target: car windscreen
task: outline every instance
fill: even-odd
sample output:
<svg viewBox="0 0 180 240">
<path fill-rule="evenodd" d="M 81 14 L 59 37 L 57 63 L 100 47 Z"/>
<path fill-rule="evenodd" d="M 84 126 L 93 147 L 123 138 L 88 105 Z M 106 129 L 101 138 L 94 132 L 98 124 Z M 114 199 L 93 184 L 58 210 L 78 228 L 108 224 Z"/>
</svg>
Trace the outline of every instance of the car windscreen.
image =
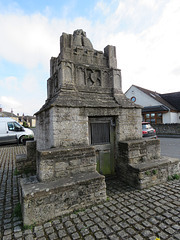
<svg viewBox="0 0 180 240">
<path fill-rule="evenodd" d="M 148 129 L 152 128 L 150 124 L 142 124 L 142 129 L 145 130 L 143 129 Z"/>
<path fill-rule="evenodd" d="M 15 122 L 10 122 L 6 123 L 8 124 L 8 130 L 11 131 L 22 131 L 23 130 L 21 125 Z"/>
</svg>

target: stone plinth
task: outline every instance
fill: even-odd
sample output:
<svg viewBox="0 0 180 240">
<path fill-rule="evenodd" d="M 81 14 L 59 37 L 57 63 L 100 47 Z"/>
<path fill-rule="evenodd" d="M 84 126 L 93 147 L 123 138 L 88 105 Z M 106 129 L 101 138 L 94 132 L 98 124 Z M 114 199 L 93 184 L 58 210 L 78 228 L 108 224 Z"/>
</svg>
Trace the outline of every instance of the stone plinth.
<svg viewBox="0 0 180 240">
<path fill-rule="evenodd" d="M 37 178 L 41 181 L 50 181 L 58 179 L 56 178 L 70 177 L 76 174 L 83 173 L 88 173 L 95 172 L 96 170 L 96 161 L 94 149 L 95 148 L 87 146 L 81 147 L 79 147 L 75 146 L 77 147 L 61 148 L 57 148 L 40 151 L 38 151 L 37 156 Z"/>
<path fill-rule="evenodd" d="M 27 154 L 20 154 L 16 156 L 16 166 L 17 172 L 21 174 L 22 173 L 35 173 L 36 171 L 36 141 L 27 141 L 26 144 Z"/>
<path fill-rule="evenodd" d="M 180 173 L 180 159 L 173 158 L 167 157 L 160 157 L 160 141 L 157 139 L 148 139 L 150 140 L 145 140 L 125 141 L 119 142 L 119 158 L 117 162 L 117 172 L 120 179 L 121 179 L 130 185 L 140 189 L 147 188 L 160 183 L 166 182 L 169 176 Z"/>
<path fill-rule="evenodd" d="M 105 177 L 96 172 L 96 161 L 94 148 L 89 146 L 75 146 L 70 148 L 54 148 L 41 151 L 37 151 L 37 157 L 36 161 L 37 171 L 37 175 L 26 179 L 21 179 L 20 186 L 23 219 L 23 223 L 28 225 L 40 223 L 84 207 L 106 200 L 106 190 Z"/>
<path fill-rule="evenodd" d="M 144 163 L 134 164 L 130 164 L 130 169 L 131 173 L 129 177 L 129 183 L 134 186 L 141 189 L 148 188 L 157 184 L 159 184 L 167 181 L 168 177 L 175 175 L 180 173 L 180 159 L 173 158 L 167 157 L 161 157 L 152 161 Z"/>
<path fill-rule="evenodd" d="M 105 177 L 95 172 L 91 173 L 76 174 L 71 177 L 62 178 L 55 181 L 45 182 L 39 182 L 36 177 L 21 179 L 21 191 L 22 207 L 23 222 L 25 225 L 38 224 L 49 220 L 61 215 L 66 214 L 79 209 L 84 208 L 93 204 L 98 203 L 106 199 L 106 186 L 104 178 Z"/>
<path fill-rule="evenodd" d="M 160 140 L 158 139 L 146 139 L 148 140 L 141 139 L 141 140 L 121 141 L 120 141 L 118 145 L 119 149 L 119 158 L 120 158 L 122 163 L 131 164 L 135 164 L 152 161 L 155 159 L 160 158 Z"/>
</svg>

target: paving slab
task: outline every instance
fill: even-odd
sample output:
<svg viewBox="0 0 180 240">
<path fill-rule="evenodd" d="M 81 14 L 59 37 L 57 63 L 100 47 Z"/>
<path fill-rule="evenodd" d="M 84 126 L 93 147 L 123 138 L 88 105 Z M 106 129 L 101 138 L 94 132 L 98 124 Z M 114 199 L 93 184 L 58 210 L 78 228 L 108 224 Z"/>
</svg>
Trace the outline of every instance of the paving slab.
<svg viewBox="0 0 180 240">
<path fill-rule="evenodd" d="M 175 180 L 143 190 L 138 190 L 128 186 L 116 179 L 107 180 L 107 192 L 108 198 L 106 202 L 84 209 L 75 212 L 52 220 L 36 226 L 22 226 L 22 219 L 14 214 L 15 209 L 19 203 L 18 188 L 18 179 L 20 176 L 16 175 L 15 167 L 15 158 L 16 154 L 25 154 L 26 150 L 25 146 L 1 146 L 0 149 L 0 239 L 18 239 L 29 240 L 34 239 L 43 240 L 50 239 L 75 240 L 83 239 L 88 240 L 99 239 L 122 240 L 127 239 L 142 240 L 146 239 L 155 240 L 158 238 L 162 240 L 180 240 L 180 180 Z"/>
</svg>

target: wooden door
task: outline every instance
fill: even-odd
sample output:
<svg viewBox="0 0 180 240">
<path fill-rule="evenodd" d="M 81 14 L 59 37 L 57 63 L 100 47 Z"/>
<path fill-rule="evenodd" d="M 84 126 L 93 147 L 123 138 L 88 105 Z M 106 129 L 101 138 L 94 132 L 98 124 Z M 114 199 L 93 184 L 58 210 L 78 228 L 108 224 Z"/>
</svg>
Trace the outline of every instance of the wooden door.
<svg viewBox="0 0 180 240">
<path fill-rule="evenodd" d="M 94 146 L 96 152 L 97 170 L 100 174 L 102 174 L 106 176 L 115 174 L 114 173 L 114 121 L 113 117 L 101 117 L 97 118 L 89 118 L 89 126 L 90 132 L 89 130 L 90 138 L 90 144 Z"/>
</svg>

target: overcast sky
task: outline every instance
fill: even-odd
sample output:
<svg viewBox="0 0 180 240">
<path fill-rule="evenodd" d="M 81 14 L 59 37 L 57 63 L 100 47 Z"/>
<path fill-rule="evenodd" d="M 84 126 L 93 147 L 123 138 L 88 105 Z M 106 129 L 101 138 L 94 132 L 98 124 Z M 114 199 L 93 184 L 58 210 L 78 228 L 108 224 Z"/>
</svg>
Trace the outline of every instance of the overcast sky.
<svg viewBox="0 0 180 240">
<path fill-rule="evenodd" d="M 60 51 L 59 40 L 60 35 L 64 32 L 72 34 L 74 30 L 79 29 L 86 31 L 88 37 L 96 50 L 103 50 L 105 46 L 110 45 L 116 46 L 118 67 L 122 72 L 122 79 L 123 93 L 133 84 L 161 93 L 175 92 L 180 91 L 180 0 L 90 0 L 13 0 L 0 0 L 0 103 L 4 111 L 11 111 L 12 108 L 15 113 L 32 115 L 44 104 L 47 96 L 47 89 L 46 84 L 49 77 L 49 61 L 52 56 L 57 57 Z"/>
</svg>

